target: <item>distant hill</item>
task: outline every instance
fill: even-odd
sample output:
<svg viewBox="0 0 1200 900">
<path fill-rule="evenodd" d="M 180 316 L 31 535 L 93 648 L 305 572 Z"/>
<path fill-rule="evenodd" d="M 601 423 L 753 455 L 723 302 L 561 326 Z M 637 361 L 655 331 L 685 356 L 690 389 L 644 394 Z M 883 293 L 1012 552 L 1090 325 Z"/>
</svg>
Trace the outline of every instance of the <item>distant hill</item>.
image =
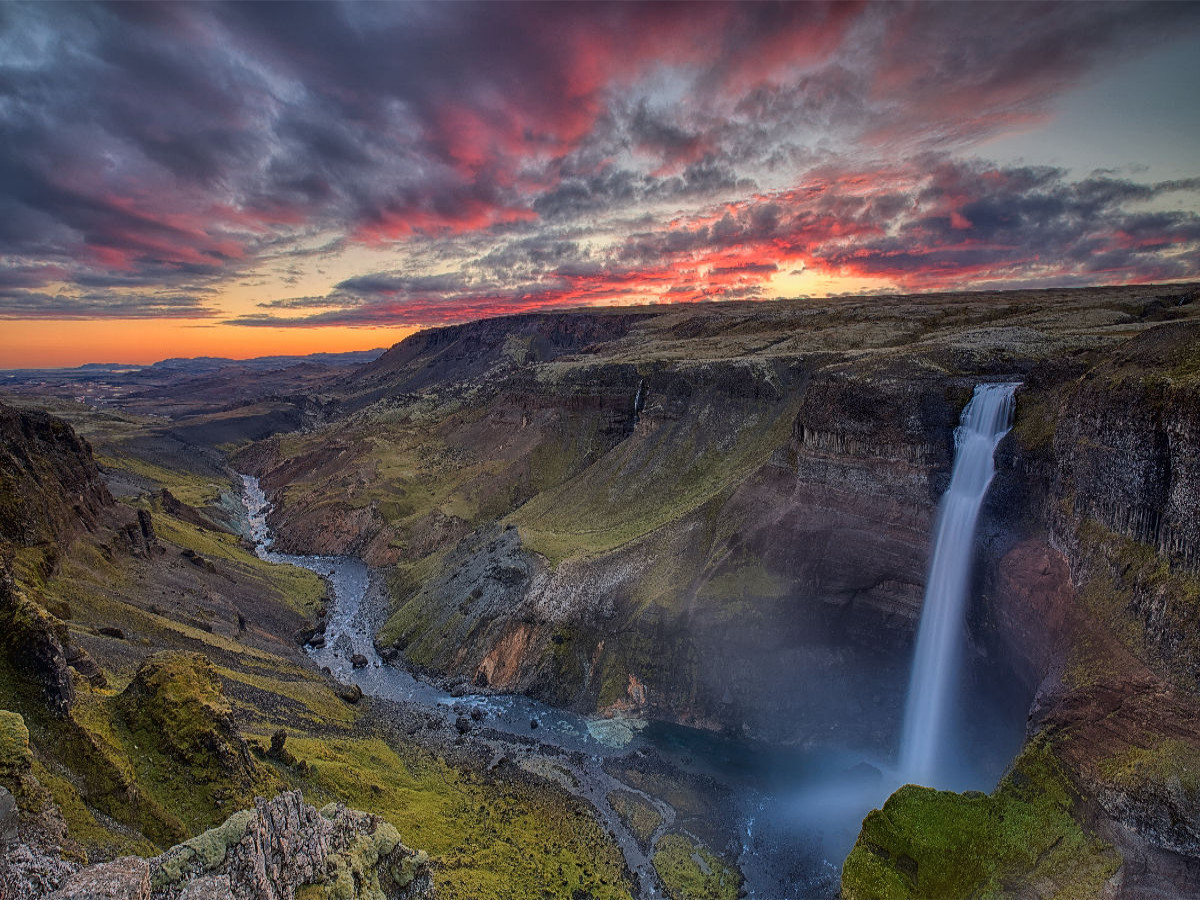
<svg viewBox="0 0 1200 900">
<path fill-rule="evenodd" d="M 304 363 L 313 363 L 328 366 L 353 366 L 372 362 L 383 354 L 386 348 L 338 353 L 318 353 L 307 355 L 267 356 L 241 360 L 219 357 L 173 358 L 165 359 L 148 366 L 117 362 L 89 363 L 76 367 L 56 369 L 0 369 L 16 377 L 47 376 L 83 379 L 115 375 L 127 375 L 138 372 L 150 374 L 205 374 L 232 366 L 259 371 L 277 370 Z"/>
</svg>

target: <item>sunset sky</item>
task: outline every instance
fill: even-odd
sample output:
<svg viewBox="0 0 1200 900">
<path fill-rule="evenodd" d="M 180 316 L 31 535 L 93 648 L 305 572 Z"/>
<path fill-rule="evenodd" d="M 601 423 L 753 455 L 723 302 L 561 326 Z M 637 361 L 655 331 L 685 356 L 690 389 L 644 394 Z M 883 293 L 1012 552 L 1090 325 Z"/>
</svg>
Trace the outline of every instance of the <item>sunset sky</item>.
<svg viewBox="0 0 1200 900">
<path fill-rule="evenodd" d="M 437 3 L 0 4 L 0 368 L 203 355 L 245 356 L 386 346 L 419 327 L 503 313 L 568 306 L 1200 279 L 1200 4 L 1055 4 Z"/>
</svg>

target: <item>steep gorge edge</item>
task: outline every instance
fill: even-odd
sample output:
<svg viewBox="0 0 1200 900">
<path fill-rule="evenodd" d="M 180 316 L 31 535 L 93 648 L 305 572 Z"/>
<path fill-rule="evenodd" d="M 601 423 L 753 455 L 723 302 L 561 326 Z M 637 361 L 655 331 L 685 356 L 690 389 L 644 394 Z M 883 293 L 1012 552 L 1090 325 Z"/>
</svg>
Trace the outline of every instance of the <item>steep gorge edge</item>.
<svg viewBox="0 0 1200 900">
<path fill-rule="evenodd" d="M 965 351 L 953 341 L 856 358 L 844 352 L 754 353 L 698 361 L 667 352 L 633 353 L 652 327 L 689 340 L 731 323 L 632 317 L 616 322 L 527 317 L 441 330 L 387 354 L 347 391 L 361 409 L 337 426 L 340 439 L 320 434 L 257 445 L 236 461 L 260 475 L 277 503 L 273 524 L 295 550 L 359 553 L 374 563 L 393 565 L 397 611 L 380 636 L 419 667 L 584 710 L 626 711 L 779 740 L 832 730 L 837 738 L 887 742 L 903 688 L 906 646 L 919 606 L 933 512 L 949 471 L 951 429 L 975 380 L 1015 376 L 1023 380 L 1016 431 L 998 450 L 998 478 L 985 509 L 972 626 L 976 649 L 1036 696 L 1030 719 L 1031 748 L 1046 748 L 1071 785 L 1072 816 L 1116 846 L 1128 864 L 1119 872 L 1098 868 L 1109 894 L 1132 896 L 1178 879 L 1196 884 L 1197 833 L 1197 522 L 1197 326 L 1191 322 L 1133 328 L 1068 348 L 1036 344 L 1011 350 L 1009 334 Z M 418 422 L 439 437 L 410 481 L 380 477 L 387 463 L 354 444 L 354 428 Z M 883 667 L 882 691 L 851 732 L 822 703 L 859 672 L 865 659 Z M 920 861 L 866 831 L 859 845 L 892 874 L 895 897 L 916 889 Z M 420 479 L 443 480 L 455 475 L 441 502 L 397 501 Z M 805 692 L 764 692 L 781 661 Z M 562 545 L 561 525 L 583 515 L 593 528 Z M 1043 869 L 1036 876 L 1062 888 L 1068 873 Z"/>
</svg>

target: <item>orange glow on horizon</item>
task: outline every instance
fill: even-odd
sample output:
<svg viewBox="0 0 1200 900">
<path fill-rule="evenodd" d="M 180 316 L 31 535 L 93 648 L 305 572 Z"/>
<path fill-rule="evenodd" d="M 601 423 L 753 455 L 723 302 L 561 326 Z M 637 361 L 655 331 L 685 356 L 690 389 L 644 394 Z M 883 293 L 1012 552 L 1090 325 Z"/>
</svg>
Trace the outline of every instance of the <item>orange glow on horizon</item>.
<svg viewBox="0 0 1200 900">
<path fill-rule="evenodd" d="M 296 328 L 251 327 L 204 323 L 200 320 L 26 320 L 0 323 L 0 369 L 72 367 L 87 363 L 123 363 L 143 365 L 174 357 L 212 356 L 239 359 L 277 355 L 302 355 L 321 352 L 342 352 L 388 347 L 420 329 L 410 326 L 368 328 L 328 327 Z"/>
</svg>

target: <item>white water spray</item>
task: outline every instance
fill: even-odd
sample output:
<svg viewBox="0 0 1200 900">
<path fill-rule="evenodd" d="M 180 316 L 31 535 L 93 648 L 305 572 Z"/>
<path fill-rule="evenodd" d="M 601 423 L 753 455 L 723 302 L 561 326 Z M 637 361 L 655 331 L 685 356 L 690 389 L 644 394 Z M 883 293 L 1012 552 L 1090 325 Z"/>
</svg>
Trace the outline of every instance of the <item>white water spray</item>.
<svg viewBox="0 0 1200 900">
<path fill-rule="evenodd" d="M 942 756 L 947 746 L 947 725 L 958 677 L 967 593 L 978 513 L 994 474 L 994 450 L 1012 425 L 1016 384 L 978 384 L 955 433 L 956 454 L 949 488 L 942 498 L 932 560 L 919 627 L 901 743 L 899 774 L 905 782 L 934 786 L 933 782 L 946 773 Z"/>
</svg>

